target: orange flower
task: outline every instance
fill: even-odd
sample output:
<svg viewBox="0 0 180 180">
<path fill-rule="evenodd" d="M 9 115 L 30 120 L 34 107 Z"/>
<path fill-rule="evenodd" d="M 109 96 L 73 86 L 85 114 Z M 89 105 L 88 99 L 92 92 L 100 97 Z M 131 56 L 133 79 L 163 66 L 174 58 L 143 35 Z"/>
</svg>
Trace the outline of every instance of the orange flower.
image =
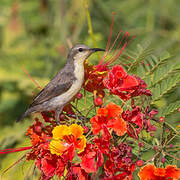
<svg viewBox="0 0 180 180">
<path fill-rule="evenodd" d="M 104 117 L 108 116 L 108 110 L 105 108 L 99 108 L 97 111 L 97 115 L 99 116 L 103 116 Z"/>
<path fill-rule="evenodd" d="M 157 168 L 153 165 L 151 164 L 149 164 L 141 168 L 140 172 L 138 173 L 138 177 L 139 176 L 141 180 L 160 180 L 158 179 L 164 180 L 168 180 L 166 179 L 173 180 L 178 180 L 180 177 L 180 169 L 178 168 L 174 165 L 169 165 L 165 168 Z"/>
<path fill-rule="evenodd" d="M 60 125 L 55 127 L 52 132 L 53 136 L 53 138 L 50 143 L 49 148 L 52 154 L 61 155 L 71 149 L 72 151 L 72 146 L 74 150 L 77 149 L 79 154 L 80 153 L 85 150 L 84 149 L 86 146 L 86 139 L 84 135 L 83 134 L 83 129 L 80 125 L 74 124 L 70 125 L 72 126 Z"/>
<path fill-rule="evenodd" d="M 98 134 L 100 131 L 104 129 L 104 127 L 108 128 L 112 128 L 116 133 L 116 134 L 120 136 L 124 135 L 127 131 L 127 125 L 125 121 L 121 118 L 121 114 L 123 110 L 122 109 L 121 107 L 113 103 L 109 103 L 105 108 L 99 108 L 97 112 L 97 115 L 91 118 L 90 122 L 92 123 L 93 128 L 93 132 L 94 134 Z"/>
<path fill-rule="evenodd" d="M 113 103 L 109 103 L 107 106 L 109 116 L 114 117 L 119 117 L 123 111 L 123 109 L 119 106 Z"/>
</svg>

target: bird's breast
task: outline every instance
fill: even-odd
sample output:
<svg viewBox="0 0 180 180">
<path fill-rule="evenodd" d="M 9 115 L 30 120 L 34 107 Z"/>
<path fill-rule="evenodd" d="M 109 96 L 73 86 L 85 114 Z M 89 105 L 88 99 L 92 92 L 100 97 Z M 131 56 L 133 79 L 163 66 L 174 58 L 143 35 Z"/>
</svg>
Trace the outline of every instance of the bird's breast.
<svg viewBox="0 0 180 180">
<path fill-rule="evenodd" d="M 75 79 L 72 85 L 68 90 L 69 91 L 67 91 L 60 95 L 54 98 L 53 99 L 51 102 L 51 106 L 53 106 L 55 107 L 53 108 L 57 108 L 54 106 L 57 106 L 65 105 L 67 103 L 78 93 L 82 86 L 84 79 L 84 65 L 83 63 L 75 62 L 74 67 L 74 71 Z"/>
</svg>

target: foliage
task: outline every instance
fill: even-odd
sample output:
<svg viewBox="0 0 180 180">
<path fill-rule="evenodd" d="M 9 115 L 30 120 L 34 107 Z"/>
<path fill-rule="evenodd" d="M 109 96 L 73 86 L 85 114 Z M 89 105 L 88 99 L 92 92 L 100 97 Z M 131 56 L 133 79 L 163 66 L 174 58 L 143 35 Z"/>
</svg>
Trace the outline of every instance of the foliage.
<svg viewBox="0 0 180 180">
<path fill-rule="evenodd" d="M 180 79 L 179 74 L 180 63 L 179 28 L 180 24 L 179 21 L 178 0 L 153 1 L 133 0 L 119 1 L 115 0 L 111 1 L 95 0 L 87 2 L 88 3 L 93 25 L 93 30 L 89 31 L 90 37 L 88 34 L 88 24 L 86 20 L 87 10 L 84 5 L 85 0 L 81 0 L 78 4 L 76 0 L 68 1 L 51 1 L 47 0 L 35 1 L 28 0 L 26 1 L 18 0 L 15 2 L 12 0 L 1 0 L 0 6 L 1 10 L 0 19 L 0 119 L 1 130 L 0 137 L 0 143 L 1 149 L 7 148 L 20 147 L 29 143 L 28 138 L 24 139 L 24 133 L 28 126 L 26 123 L 14 125 L 15 120 L 26 108 L 31 101 L 32 97 L 39 91 L 30 80 L 21 68 L 23 66 L 36 81 L 43 87 L 55 73 L 64 65 L 68 47 L 72 44 L 82 42 L 92 46 L 96 44 L 100 47 L 105 47 L 108 35 L 108 31 L 111 21 L 111 11 L 116 11 L 116 20 L 114 23 L 114 31 L 117 32 L 121 29 L 127 31 L 135 37 L 128 45 L 120 57 L 116 62 L 124 66 L 130 75 L 135 74 L 146 82 L 153 95 L 150 104 L 150 109 L 157 108 L 159 112 L 158 117 L 165 117 L 165 124 L 158 124 L 159 130 L 163 127 L 169 129 L 168 138 L 172 140 L 172 144 L 176 147 L 179 141 L 178 128 L 178 124 L 177 120 L 179 116 L 178 110 L 180 106 L 179 99 L 180 95 L 179 84 Z M 92 117 L 95 113 L 95 108 L 91 111 L 87 110 L 93 107 L 93 94 L 86 92 L 86 96 L 79 101 L 77 108 L 81 110 L 83 116 Z M 152 157 L 155 152 L 152 147 L 158 145 L 157 139 L 162 135 L 156 131 L 154 139 L 145 133 L 142 135 L 146 136 L 145 144 L 152 142 L 151 146 L 147 145 L 148 148 L 144 150 L 143 160 L 147 160 L 146 157 Z M 4 170 L 10 165 L 13 155 L 6 155 L 1 158 L 0 162 Z M 115 96 L 112 96 L 107 99 L 107 104 L 111 101 L 116 102 L 119 106 L 124 103 Z M 95 54 L 92 59 L 93 64 L 97 64 L 99 58 Z M 177 160 L 167 157 L 169 164 L 176 164 Z M 129 107 L 131 102 L 128 100 L 124 106 Z M 135 154 L 137 152 L 138 143 L 134 147 Z M 178 152 L 174 151 L 171 155 L 178 156 Z M 17 180 L 22 177 L 18 177 L 20 173 L 17 173 Z M 22 172 L 21 167 L 17 172 Z M 140 99 L 136 100 L 140 103 Z M 9 174 L 14 173 L 10 171 Z"/>
</svg>

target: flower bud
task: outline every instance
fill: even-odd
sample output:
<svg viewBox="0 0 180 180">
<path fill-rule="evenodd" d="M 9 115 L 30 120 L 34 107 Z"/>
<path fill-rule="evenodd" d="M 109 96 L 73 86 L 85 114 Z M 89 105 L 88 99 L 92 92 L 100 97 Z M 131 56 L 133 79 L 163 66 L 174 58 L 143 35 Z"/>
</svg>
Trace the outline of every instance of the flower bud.
<svg viewBox="0 0 180 180">
<path fill-rule="evenodd" d="M 35 132 L 40 133 L 42 131 L 42 127 L 40 126 L 35 126 Z"/>
<path fill-rule="evenodd" d="M 98 97 L 94 100 L 95 107 L 96 106 L 100 106 L 104 103 L 103 102 L 102 98 Z"/>
<path fill-rule="evenodd" d="M 164 117 L 160 117 L 159 120 L 160 123 L 163 123 L 165 118 Z"/>
<path fill-rule="evenodd" d="M 77 93 L 76 97 L 78 100 L 82 98 L 83 97 L 82 93 Z"/>
<path fill-rule="evenodd" d="M 139 144 L 139 147 L 144 147 L 144 143 L 142 142 L 137 144 Z"/>
<path fill-rule="evenodd" d="M 60 116 L 60 120 L 64 120 L 65 116 L 66 115 L 62 114 Z"/>
<path fill-rule="evenodd" d="M 164 163 L 165 163 L 166 159 L 163 157 L 162 159 L 161 157 L 161 162 Z"/>
<path fill-rule="evenodd" d="M 148 114 L 151 116 L 153 116 L 159 113 L 158 112 L 156 109 L 155 109 L 151 110 L 152 111 Z"/>
<path fill-rule="evenodd" d="M 85 133 L 87 133 L 89 130 L 90 129 L 86 126 L 83 126 L 84 132 Z"/>
<path fill-rule="evenodd" d="M 173 144 L 169 144 L 169 148 L 173 148 L 175 146 Z"/>
<path fill-rule="evenodd" d="M 154 146 L 153 149 L 156 151 L 158 151 L 158 146 Z"/>
<path fill-rule="evenodd" d="M 142 160 L 137 160 L 136 163 L 137 166 L 139 167 L 144 165 L 144 161 Z"/>
</svg>

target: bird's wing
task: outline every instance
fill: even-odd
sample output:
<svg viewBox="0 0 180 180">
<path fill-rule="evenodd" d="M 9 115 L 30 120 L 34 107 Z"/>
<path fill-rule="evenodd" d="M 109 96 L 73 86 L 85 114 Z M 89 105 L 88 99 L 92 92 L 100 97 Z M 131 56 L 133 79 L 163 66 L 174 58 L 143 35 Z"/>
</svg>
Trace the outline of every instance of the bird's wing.
<svg viewBox="0 0 180 180">
<path fill-rule="evenodd" d="M 41 104 L 51 99 L 52 98 L 62 94 L 68 90 L 72 85 L 74 80 L 75 80 L 74 75 L 73 77 L 72 72 L 68 72 L 62 71 L 54 77 L 45 87 L 45 88 L 40 91 L 38 95 L 34 98 L 33 103 L 29 106 L 31 107 L 35 106 L 39 104 Z"/>
</svg>

